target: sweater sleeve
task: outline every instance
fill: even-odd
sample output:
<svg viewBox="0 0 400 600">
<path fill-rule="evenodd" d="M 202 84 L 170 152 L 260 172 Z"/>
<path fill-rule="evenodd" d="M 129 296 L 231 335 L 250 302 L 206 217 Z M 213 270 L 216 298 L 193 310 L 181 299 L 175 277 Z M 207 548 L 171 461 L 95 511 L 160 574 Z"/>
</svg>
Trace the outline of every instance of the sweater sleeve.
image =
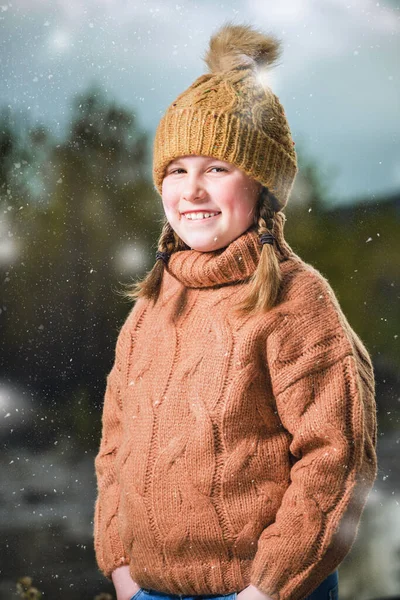
<svg viewBox="0 0 400 600">
<path fill-rule="evenodd" d="M 280 327 L 269 338 L 267 351 L 272 387 L 277 409 L 283 425 L 290 435 L 290 451 L 292 462 L 289 486 L 284 494 L 274 522 L 261 533 L 251 571 L 251 583 L 275 600 L 300 600 L 310 594 L 341 562 L 349 551 L 356 537 L 360 518 L 377 473 L 376 442 L 377 433 L 374 374 L 371 360 L 365 347 L 348 323 L 329 284 L 319 272 L 312 269 L 303 279 L 296 293 L 297 299 L 295 309 L 282 313 Z"/>
<path fill-rule="evenodd" d="M 95 459 L 95 466 L 98 493 L 95 505 L 94 518 L 94 543 L 96 558 L 99 568 L 107 578 L 111 578 L 111 574 L 117 567 L 129 564 L 129 558 L 126 553 L 118 531 L 119 484 L 115 467 L 115 459 L 120 443 L 123 409 L 122 391 L 131 340 L 131 332 L 135 325 L 133 321 L 137 320 L 140 309 L 141 302 L 138 301 L 121 328 L 117 339 L 114 364 L 107 378 L 102 417 L 102 434 L 99 451 Z"/>
</svg>

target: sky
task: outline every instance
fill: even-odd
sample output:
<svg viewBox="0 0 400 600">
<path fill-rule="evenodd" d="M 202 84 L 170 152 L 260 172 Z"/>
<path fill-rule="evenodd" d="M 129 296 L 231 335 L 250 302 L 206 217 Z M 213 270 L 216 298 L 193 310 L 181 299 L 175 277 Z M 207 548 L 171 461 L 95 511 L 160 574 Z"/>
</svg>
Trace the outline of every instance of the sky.
<svg viewBox="0 0 400 600">
<path fill-rule="evenodd" d="M 400 41 L 400 0 L 279 0 L 229 0 L 225 2 L 180 0 L 82 0 L 0 0 L 0 107 L 9 106 L 13 111 L 28 114 L 32 122 L 45 123 L 60 139 L 71 121 L 73 96 L 100 85 L 109 100 L 116 101 L 136 114 L 138 125 L 148 131 L 152 140 L 161 115 L 170 103 L 207 69 L 202 59 L 211 35 L 227 20 L 251 25 L 282 40 L 283 50 L 279 63 L 269 74 L 269 85 L 283 104 L 296 146 L 329 177 L 329 193 L 333 204 L 349 203 L 361 199 L 371 200 L 400 191 L 400 90 L 399 71 Z"/>
</svg>

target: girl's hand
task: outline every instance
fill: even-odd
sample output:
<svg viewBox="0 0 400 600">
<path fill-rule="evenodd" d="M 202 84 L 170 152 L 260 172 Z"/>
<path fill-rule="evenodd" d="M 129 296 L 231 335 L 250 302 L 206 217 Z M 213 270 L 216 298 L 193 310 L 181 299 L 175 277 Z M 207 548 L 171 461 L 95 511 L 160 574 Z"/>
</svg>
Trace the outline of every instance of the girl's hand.
<svg viewBox="0 0 400 600">
<path fill-rule="evenodd" d="M 250 585 L 243 589 L 237 596 L 237 600 L 274 600 L 270 596 L 263 593 L 256 586 Z"/>
<path fill-rule="evenodd" d="M 112 572 L 112 578 L 116 593 L 117 600 L 130 600 L 135 593 L 139 591 L 140 587 L 131 577 L 128 564 L 123 566 L 119 567 Z"/>
</svg>

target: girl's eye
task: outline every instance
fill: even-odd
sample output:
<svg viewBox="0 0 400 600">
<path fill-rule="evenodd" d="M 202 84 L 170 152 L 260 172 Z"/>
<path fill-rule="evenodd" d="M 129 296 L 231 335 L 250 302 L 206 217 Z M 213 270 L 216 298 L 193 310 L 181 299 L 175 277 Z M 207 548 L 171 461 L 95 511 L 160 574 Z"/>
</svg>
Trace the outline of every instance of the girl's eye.
<svg viewBox="0 0 400 600">
<path fill-rule="evenodd" d="M 181 168 L 177 168 L 172 170 L 167 174 L 178 174 L 181 172 L 185 172 L 185 169 Z M 227 169 L 222 167 L 213 167 L 209 170 L 211 171 L 216 170 L 219 172 L 223 172 L 228 170 Z"/>
</svg>

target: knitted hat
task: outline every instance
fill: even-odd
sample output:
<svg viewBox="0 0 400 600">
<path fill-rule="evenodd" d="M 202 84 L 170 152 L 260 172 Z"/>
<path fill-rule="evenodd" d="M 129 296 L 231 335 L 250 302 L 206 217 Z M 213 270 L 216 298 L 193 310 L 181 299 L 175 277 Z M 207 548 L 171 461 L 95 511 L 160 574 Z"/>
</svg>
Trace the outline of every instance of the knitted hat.
<svg viewBox="0 0 400 600">
<path fill-rule="evenodd" d="M 284 110 L 277 97 L 265 83 L 266 70 L 274 64 L 280 53 L 280 42 L 271 36 L 260 33 L 247 25 L 226 24 L 211 38 L 208 50 L 204 58 L 210 72 L 201 76 L 170 105 L 161 119 L 155 135 L 153 158 L 153 178 L 156 187 L 161 196 L 162 183 L 167 165 L 178 156 L 195 155 L 211 156 L 231 163 L 268 188 L 278 201 L 281 209 L 287 204 L 297 171 L 297 159 L 291 134 Z"/>
</svg>

